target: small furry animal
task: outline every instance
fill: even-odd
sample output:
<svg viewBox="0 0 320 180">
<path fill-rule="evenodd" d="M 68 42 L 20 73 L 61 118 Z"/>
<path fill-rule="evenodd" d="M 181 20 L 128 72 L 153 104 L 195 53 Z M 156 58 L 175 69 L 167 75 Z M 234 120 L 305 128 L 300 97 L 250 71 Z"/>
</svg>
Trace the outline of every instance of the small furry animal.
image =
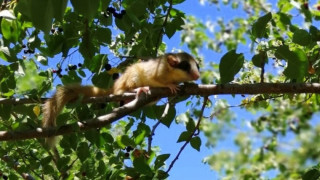
<svg viewBox="0 0 320 180">
<path fill-rule="evenodd" d="M 179 83 L 193 80 L 197 80 L 200 76 L 199 70 L 199 66 L 195 59 L 190 54 L 183 52 L 179 53 L 169 53 L 147 61 L 138 62 L 127 67 L 122 76 L 116 80 L 112 88 L 110 89 L 102 89 L 97 87 L 91 86 L 69 85 L 58 88 L 53 97 L 46 101 L 43 107 L 43 120 L 42 127 L 47 128 L 56 126 L 56 118 L 63 108 L 66 103 L 75 100 L 81 96 L 85 98 L 104 96 L 112 94 L 119 95 L 127 91 L 132 91 L 136 89 L 138 97 L 141 92 L 147 92 L 150 87 L 169 87 L 172 93 L 176 93 L 178 89 L 177 86 Z M 46 142 L 51 148 L 55 143 L 55 137 L 46 138 Z"/>
</svg>

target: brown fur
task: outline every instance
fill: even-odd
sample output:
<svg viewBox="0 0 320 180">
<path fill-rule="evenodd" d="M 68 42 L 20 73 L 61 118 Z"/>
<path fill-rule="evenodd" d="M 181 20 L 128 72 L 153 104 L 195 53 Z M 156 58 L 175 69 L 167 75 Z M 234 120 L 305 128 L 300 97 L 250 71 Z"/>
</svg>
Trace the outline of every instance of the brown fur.
<svg viewBox="0 0 320 180">
<path fill-rule="evenodd" d="M 43 109 L 43 127 L 47 128 L 56 126 L 56 118 L 63 108 L 65 104 L 82 96 L 85 98 L 90 97 L 105 96 L 111 94 L 120 95 L 127 91 L 131 91 L 137 88 L 146 86 L 151 87 L 169 87 L 173 93 L 177 91 L 177 84 L 182 82 L 199 79 L 199 71 L 195 67 L 196 63 L 192 56 L 186 53 L 182 53 L 172 54 L 170 53 L 152 60 L 138 62 L 128 67 L 123 74 L 114 84 L 112 88 L 107 90 L 91 86 L 82 86 L 78 85 L 64 86 L 57 89 L 57 91 L 52 98 L 45 102 Z M 180 63 L 182 61 L 187 61 L 193 65 L 190 73 L 174 67 L 175 65 Z M 51 137 L 46 139 L 47 144 L 52 147 L 55 143 L 55 137 Z"/>
</svg>

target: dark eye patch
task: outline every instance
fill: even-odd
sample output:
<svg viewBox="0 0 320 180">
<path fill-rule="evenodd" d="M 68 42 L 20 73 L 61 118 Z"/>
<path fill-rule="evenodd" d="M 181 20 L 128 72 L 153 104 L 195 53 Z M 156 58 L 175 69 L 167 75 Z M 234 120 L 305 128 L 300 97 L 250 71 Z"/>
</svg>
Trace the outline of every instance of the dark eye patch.
<svg viewBox="0 0 320 180">
<path fill-rule="evenodd" d="M 187 72 L 190 72 L 191 68 L 191 66 L 189 62 L 187 61 L 183 61 L 181 62 L 178 64 L 177 64 L 176 68 L 180 69 Z"/>
</svg>

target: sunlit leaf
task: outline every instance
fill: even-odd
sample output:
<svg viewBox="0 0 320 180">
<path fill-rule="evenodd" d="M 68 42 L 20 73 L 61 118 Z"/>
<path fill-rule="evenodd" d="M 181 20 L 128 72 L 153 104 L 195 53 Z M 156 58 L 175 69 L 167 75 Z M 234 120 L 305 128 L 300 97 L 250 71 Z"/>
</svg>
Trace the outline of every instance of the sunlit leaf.
<svg viewBox="0 0 320 180">
<path fill-rule="evenodd" d="M 252 26 L 252 33 L 255 38 L 261 38 L 265 37 L 266 33 L 267 27 L 268 22 L 272 19 L 272 15 L 270 12 L 265 15 L 259 18 Z"/>
</svg>

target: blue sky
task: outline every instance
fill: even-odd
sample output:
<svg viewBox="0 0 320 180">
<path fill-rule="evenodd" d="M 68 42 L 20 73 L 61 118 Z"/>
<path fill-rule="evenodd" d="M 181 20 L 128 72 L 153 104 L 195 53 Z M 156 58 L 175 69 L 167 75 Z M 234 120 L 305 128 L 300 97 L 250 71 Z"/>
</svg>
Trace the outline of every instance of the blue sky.
<svg viewBox="0 0 320 180">
<path fill-rule="evenodd" d="M 185 148 L 180 157 L 170 172 L 169 180 L 190 180 L 199 179 L 203 180 L 210 179 L 218 179 L 219 177 L 217 173 L 210 169 L 210 166 L 201 162 L 205 157 L 213 154 L 213 153 L 223 149 L 235 149 L 234 145 L 232 141 L 223 142 L 220 146 L 214 149 L 205 147 L 206 139 L 203 134 L 199 134 L 203 144 L 199 153 L 189 145 Z M 186 13 L 186 15 L 192 15 L 200 19 L 204 24 L 206 20 L 214 21 L 218 18 L 222 18 L 227 21 L 239 15 L 243 16 L 246 14 L 242 14 L 237 11 L 233 10 L 229 7 L 224 6 L 220 6 L 220 11 L 215 5 L 200 5 L 199 1 L 195 0 L 190 0 L 173 7 Z M 182 125 L 173 123 L 169 129 L 162 125 L 157 129 L 153 144 L 159 146 L 162 154 L 170 153 L 171 155 L 167 163 L 167 167 L 169 165 L 180 149 L 183 143 L 176 143 L 177 140 L 181 132 L 185 131 L 185 127 Z M 212 60 L 218 64 L 220 59 L 224 54 L 226 52 L 218 53 L 205 49 L 200 49 L 200 54 L 202 54 L 204 58 L 204 64 L 208 64 L 208 60 Z M 170 39 L 164 39 L 168 47 L 168 51 L 174 48 L 178 49 L 182 49 L 188 52 L 189 50 L 184 46 L 180 47 L 180 33 L 178 33 Z M 177 114 L 185 112 L 186 110 L 183 103 L 177 106 Z M 229 103 L 239 104 L 239 101 L 235 102 L 229 96 L 223 96 L 233 101 Z M 205 111 L 205 116 L 208 116 L 209 111 Z"/>
</svg>

